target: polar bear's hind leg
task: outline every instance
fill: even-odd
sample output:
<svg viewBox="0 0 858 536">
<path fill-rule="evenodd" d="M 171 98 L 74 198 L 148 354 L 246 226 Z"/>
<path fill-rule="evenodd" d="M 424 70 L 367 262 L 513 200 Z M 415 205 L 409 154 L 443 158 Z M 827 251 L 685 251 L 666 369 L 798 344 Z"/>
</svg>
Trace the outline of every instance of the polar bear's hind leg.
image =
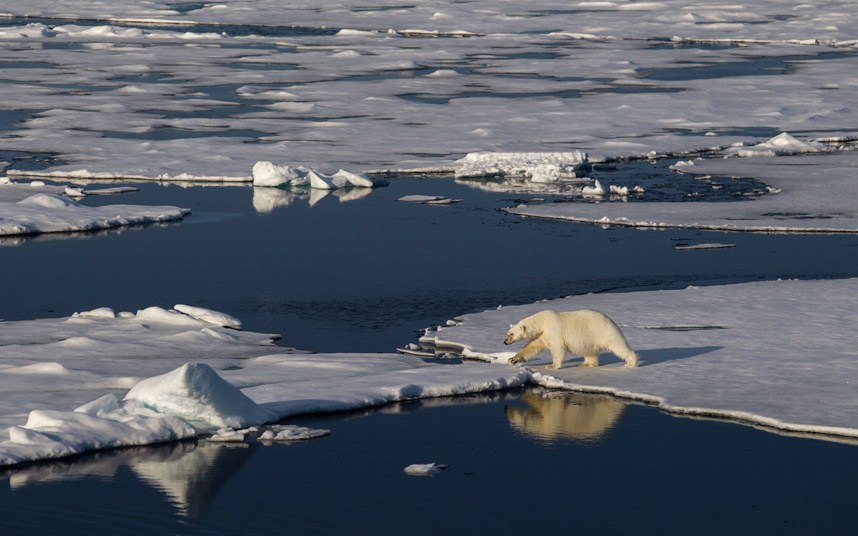
<svg viewBox="0 0 858 536">
<path fill-rule="evenodd" d="M 598 367 L 599 365 L 598 354 L 594 354 L 590 355 L 584 356 L 584 361 L 579 365 L 582 367 Z"/>
</svg>

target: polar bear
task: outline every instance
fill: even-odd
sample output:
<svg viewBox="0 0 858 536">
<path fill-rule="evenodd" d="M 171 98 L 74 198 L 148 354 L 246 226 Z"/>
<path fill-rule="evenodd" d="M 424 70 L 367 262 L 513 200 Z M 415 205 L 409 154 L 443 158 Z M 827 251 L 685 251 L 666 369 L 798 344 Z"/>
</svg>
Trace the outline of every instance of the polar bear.
<svg viewBox="0 0 858 536">
<path fill-rule="evenodd" d="M 603 313 L 592 310 L 581 310 L 562 312 L 544 310 L 526 318 L 511 326 L 504 341 L 506 345 L 522 340 L 530 341 L 509 360 L 509 364 L 517 364 L 533 357 L 546 348 L 550 351 L 553 363 L 545 368 L 561 369 L 566 352 L 584 356 L 583 367 L 598 367 L 598 354 L 603 351 L 610 351 L 625 361 L 625 367 L 637 367 L 638 356 L 628 345 L 618 326 Z"/>
</svg>

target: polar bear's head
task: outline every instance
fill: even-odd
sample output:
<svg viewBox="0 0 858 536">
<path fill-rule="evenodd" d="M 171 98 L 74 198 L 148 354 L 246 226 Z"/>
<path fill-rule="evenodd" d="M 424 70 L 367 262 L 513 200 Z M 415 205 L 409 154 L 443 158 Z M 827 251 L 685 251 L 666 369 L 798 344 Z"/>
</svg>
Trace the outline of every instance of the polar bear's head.
<svg viewBox="0 0 858 536">
<path fill-rule="evenodd" d="M 514 325 L 511 325 L 508 331 L 504 340 L 504 344 L 509 345 L 515 342 L 530 338 L 526 325 L 521 322 Z"/>
</svg>

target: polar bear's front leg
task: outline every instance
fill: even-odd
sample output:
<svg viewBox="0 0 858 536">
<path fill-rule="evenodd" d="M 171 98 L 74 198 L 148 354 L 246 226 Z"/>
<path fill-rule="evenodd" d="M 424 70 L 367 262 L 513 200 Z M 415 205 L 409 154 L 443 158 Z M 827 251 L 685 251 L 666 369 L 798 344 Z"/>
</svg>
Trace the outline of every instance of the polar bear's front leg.
<svg viewBox="0 0 858 536">
<path fill-rule="evenodd" d="M 541 337 L 531 341 L 514 355 L 509 361 L 510 364 L 517 364 L 522 362 L 535 356 L 545 348 L 545 344 Z"/>
</svg>

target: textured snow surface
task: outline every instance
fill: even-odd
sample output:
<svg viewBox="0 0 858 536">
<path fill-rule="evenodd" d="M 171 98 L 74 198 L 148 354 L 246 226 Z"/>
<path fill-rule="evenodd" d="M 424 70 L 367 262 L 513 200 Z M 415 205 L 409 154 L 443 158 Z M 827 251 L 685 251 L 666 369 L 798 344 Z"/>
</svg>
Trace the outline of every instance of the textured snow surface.
<svg viewBox="0 0 858 536">
<path fill-rule="evenodd" d="M 453 173 L 464 154 L 486 152 L 585 151 L 595 157 L 641 156 L 727 147 L 742 141 L 744 149 L 783 153 L 782 146 L 750 148 L 778 129 L 810 136 L 855 136 L 858 17 L 850 0 L 831 0 L 809 4 L 771 0 L 740 6 L 696 0 L 573 2 L 542 0 L 528 3 L 436 0 L 405 5 L 385 0 L 371 5 L 355 0 L 326 5 L 305 1 L 283 5 L 273 0 L 233 0 L 199 4 L 159 0 L 132 4 L 110 0 L 64 2 L 0 0 L 0 12 L 10 19 L 0 30 L 0 59 L 5 69 L 0 91 L 0 114 L 13 114 L 0 131 L 5 151 L 36 151 L 58 156 L 48 171 L 53 176 L 251 182 L 254 163 L 288 161 L 330 174 L 338 169 L 375 170 L 433 167 Z M 556 170 L 542 169 L 534 177 L 550 181 Z"/>
<path fill-rule="evenodd" d="M 422 340 L 444 347 L 459 347 L 469 356 L 503 362 L 513 354 L 502 343 L 508 325 L 542 309 L 567 310 L 590 308 L 604 312 L 618 323 L 632 348 L 638 352 L 641 361 L 638 368 L 624 368 L 619 358 L 603 353 L 601 366 L 592 370 L 575 366 L 581 361 L 568 357 L 566 367 L 556 372 L 543 369 L 541 365 L 551 363 L 546 353 L 530 363 L 536 381 L 547 386 L 611 394 L 654 403 L 669 411 L 683 414 L 726 417 L 792 432 L 810 432 L 858 437 L 858 398 L 854 397 L 858 374 L 858 312 L 854 305 L 858 279 L 831 281 L 779 281 L 644 292 L 585 295 L 465 315 L 456 324 L 427 334 Z"/>
</svg>

